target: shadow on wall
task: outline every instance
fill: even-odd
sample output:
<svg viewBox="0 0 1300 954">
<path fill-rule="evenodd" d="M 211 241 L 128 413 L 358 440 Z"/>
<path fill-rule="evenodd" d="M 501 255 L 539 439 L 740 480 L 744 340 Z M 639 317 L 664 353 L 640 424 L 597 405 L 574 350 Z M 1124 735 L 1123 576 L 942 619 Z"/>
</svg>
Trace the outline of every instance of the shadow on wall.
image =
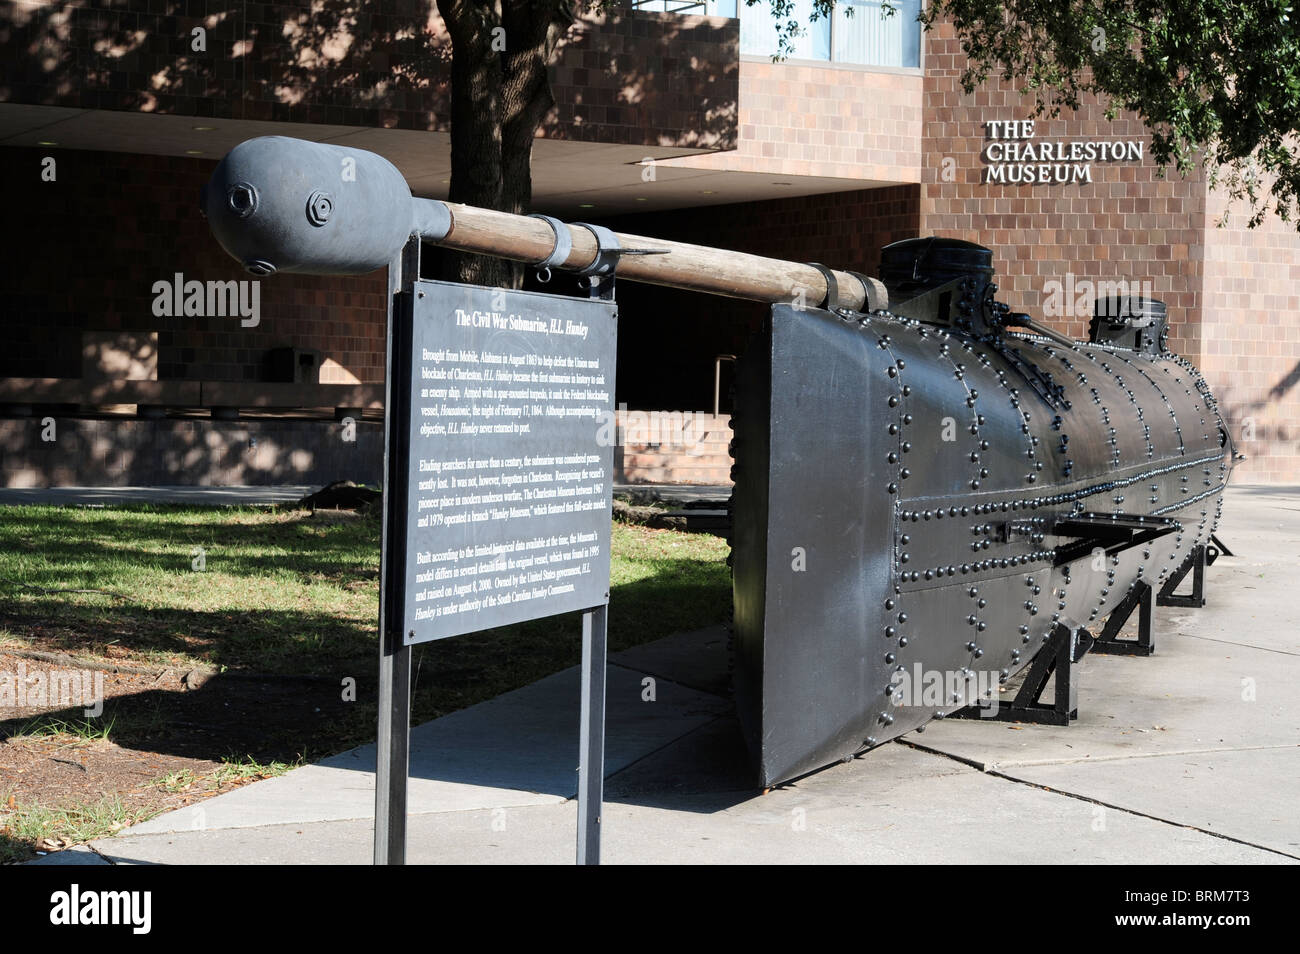
<svg viewBox="0 0 1300 954">
<path fill-rule="evenodd" d="M 111 7 L 70 2 L 12 5 L 0 17 L 7 34 L 0 77 L 0 98 L 13 102 L 225 118 L 370 126 L 447 132 L 450 124 L 450 43 L 433 2 L 334 0 L 266 5 L 208 2 L 129 0 Z M 714 18 L 620 11 L 578 20 L 562 42 L 552 68 L 557 104 L 543 125 L 550 138 L 727 149 L 735 147 L 738 100 L 738 35 L 735 22 Z"/>
<path fill-rule="evenodd" d="M 379 5 L 331 0 L 324 3 L 252 8 L 280 15 L 262 22 L 249 18 L 246 4 L 167 2 L 160 8 L 136 0 L 115 8 L 84 7 L 70 1 L 10 8 L 5 77 L 12 101 L 79 107 L 95 96 L 105 108 L 232 118 L 343 122 L 343 115 L 323 115 L 402 101 L 403 93 L 419 91 L 438 103 L 438 57 L 425 38 L 431 14 L 421 4 L 391 3 L 392 13 L 374 13 Z M 124 73 L 147 77 L 147 83 L 122 84 Z M 197 5 L 205 15 L 192 15 Z"/>
<path fill-rule="evenodd" d="M 1251 457 L 1261 459 L 1277 455 L 1278 450 L 1290 456 L 1300 453 L 1300 434 L 1283 422 L 1271 422 L 1264 419 L 1270 408 L 1283 401 L 1300 383 L 1300 360 L 1271 387 L 1264 397 L 1251 400 L 1239 399 L 1234 396 L 1236 391 L 1230 380 L 1220 387 L 1220 403 L 1237 450 L 1247 456 L 1246 465 L 1249 469 Z"/>
<path fill-rule="evenodd" d="M 8 182 L 34 184 L 15 190 L 14 220 L 29 223 L 0 240 L 0 257 L 17 264 L 1 284 L 0 334 L 11 346 L 0 353 L 0 377 L 79 379 L 83 338 L 88 333 L 156 333 L 158 381 L 266 381 L 265 353 L 287 345 L 322 351 L 321 381 L 383 382 L 385 283 L 382 271 L 363 276 L 277 276 L 260 284 L 261 321 L 251 328 L 234 319 L 155 314 L 155 283 L 181 274 L 185 280 L 248 282 L 249 277 L 218 247 L 198 213 L 196 197 L 212 171 L 213 158 L 59 149 L 56 182 L 40 178 L 49 148 L 0 148 L 0 171 Z M 429 0 L 243 5 L 215 0 L 135 0 L 93 5 L 58 1 L 0 6 L 0 102 L 90 109 L 141 113 L 443 131 L 449 124 L 447 42 Z M 546 136 L 560 139 L 723 148 L 734 146 L 739 81 L 735 20 L 635 13 L 582 21 L 574 27 L 553 68 L 556 104 L 545 123 Z M 204 31 L 203 51 L 194 51 L 195 30 Z"/>
<path fill-rule="evenodd" d="M 247 421 L 98 419 L 38 418 L 0 420 L 0 445 L 6 449 L 0 461 L 0 486 L 16 487 L 189 485 L 194 486 L 251 486 L 325 484 L 341 479 L 370 484 L 381 483 L 383 444 L 382 424 L 357 420 L 349 433 L 342 424 L 308 421 Z"/>
</svg>

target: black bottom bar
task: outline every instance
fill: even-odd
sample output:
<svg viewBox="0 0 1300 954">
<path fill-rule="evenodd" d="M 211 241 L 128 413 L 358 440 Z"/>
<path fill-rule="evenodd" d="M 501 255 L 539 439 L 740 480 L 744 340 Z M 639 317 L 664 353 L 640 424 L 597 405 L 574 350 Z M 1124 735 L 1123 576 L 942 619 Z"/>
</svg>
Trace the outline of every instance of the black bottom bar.
<svg viewBox="0 0 1300 954">
<path fill-rule="evenodd" d="M 285 929 L 286 912 L 320 911 L 321 899 L 338 895 L 340 879 L 334 866 L 305 866 L 278 880 L 273 891 L 250 891 L 222 865 L 186 867 L 180 875 L 174 868 L 157 865 L 109 865 L 76 867 L 75 874 L 63 865 L 29 866 L 6 881 L 6 925 L 43 945 L 42 937 L 57 945 L 92 946 L 111 933 L 146 946 L 151 942 L 193 946 L 195 933 L 194 898 L 201 897 L 209 906 L 237 912 L 240 929 L 270 936 Z M 1284 925 L 1293 920 L 1295 900 L 1294 882 L 1284 863 L 1292 859 L 1279 854 L 1274 865 L 1147 865 L 1131 850 L 1117 856 L 1124 866 L 1116 886 L 1103 876 L 1089 887 L 1088 903 L 1070 914 L 1069 936 L 1089 942 L 1095 934 L 1105 943 L 1111 935 L 1130 944 L 1135 936 L 1158 939 L 1173 937 L 1179 950 L 1191 948 L 1182 941 L 1189 933 L 1218 939 L 1217 949 L 1225 950 L 1244 939 L 1253 949 L 1262 947 L 1268 925 Z M 74 881 L 82 895 L 102 891 L 150 891 L 150 933 L 136 936 L 130 926 L 71 926 L 52 922 L 51 913 L 54 892 L 69 892 Z M 499 880 L 494 873 L 477 880 L 459 873 L 447 894 L 460 911 L 477 913 L 495 902 Z M 1016 931 L 1059 938 L 1062 926 L 1059 906 L 1033 903 L 1016 912 Z M 372 949 L 377 942 L 373 919 L 338 917 L 327 928 L 336 945 Z M 908 923 L 935 923 L 934 899 L 921 892 L 900 892 L 896 903 L 890 902 L 891 917 L 908 919 Z M 1016 863 L 1018 846 L 1008 844 L 1001 850 L 986 850 L 981 860 L 990 863 Z M 1214 922 L 1188 925 L 1189 915 Z M 782 857 L 778 848 L 767 861 L 774 866 Z"/>
</svg>

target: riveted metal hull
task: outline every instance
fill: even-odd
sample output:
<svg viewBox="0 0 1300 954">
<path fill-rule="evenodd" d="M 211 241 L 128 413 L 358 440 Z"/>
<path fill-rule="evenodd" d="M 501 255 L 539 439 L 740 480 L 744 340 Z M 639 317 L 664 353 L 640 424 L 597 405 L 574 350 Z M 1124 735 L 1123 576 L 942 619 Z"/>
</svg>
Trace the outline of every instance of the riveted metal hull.
<svg viewBox="0 0 1300 954">
<path fill-rule="evenodd" d="M 737 709 L 763 785 L 778 783 L 882 743 L 967 704 L 1027 666 L 1057 622 L 1079 628 L 1108 615 L 1139 580 L 1157 585 L 1211 538 L 1234 455 L 1221 418 L 1201 375 L 1180 357 L 1081 343 L 1070 349 L 1047 339 L 1008 333 L 994 340 L 894 316 L 842 317 L 823 311 L 774 306 L 768 333 L 741 370 L 736 419 L 733 563 Z M 1124 547 L 1090 546 L 1077 527 L 1101 514 L 1177 520 L 1178 526 L 1146 544 Z M 1026 368 L 1049 374 L 1056 390 L 1046 398 L 1029 386 Z M 916 691 L 924 678 L 943 686 L 942 697 Z"/>
</svg>

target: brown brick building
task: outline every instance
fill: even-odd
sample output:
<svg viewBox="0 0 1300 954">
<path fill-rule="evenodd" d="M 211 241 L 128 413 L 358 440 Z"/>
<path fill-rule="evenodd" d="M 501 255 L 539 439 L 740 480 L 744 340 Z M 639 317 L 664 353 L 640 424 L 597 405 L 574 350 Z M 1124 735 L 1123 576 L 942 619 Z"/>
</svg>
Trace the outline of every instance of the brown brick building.
<svg viewBox="0 0 1300 954">
<path fill-rule="evenodd" d="M 375 150 L 397 163 L 418 195 L 444 196 L 449 175 L 447 66 L 436 9 L 422 0 L 381 0 L 364 6 L 133 0 L 109 7 L 40 0 L 3 0 L 0 11 L 0 161 L 7 223 L 0 356 L 0 485 L 119 483 L 308 482 L 340 478 L 374 479 L 383 369 L 384 274 L 341 279 L 283 275 L 261 281 L 258 320 L 159 314 L 157 282 L 247 279 L 209 237 L 195 197 L 217 158 L 246 137 L 278 133 Z M 650 234 L 874 273 L 883 244 L 921 233 L 967 238 L 993 248 L 1003 300 L 1073 335 L 1085 336 L 1090 294 L 1116 288 L 1151 294 L 1169 303 L 1173 347 L 1203 368 L 1232 419 L 1245 481 L 1294 482 L 1300 474 L 1300 239 L 1292 226 L 1271 220 L 1252 232 L 1198 176 L 1163 175 L 1150 157 L 1148 133 L 1131 117 L 1108 121 L 1099 105 L 1028 126 L 1029 103 L 998 81 L 966 96 L 958 85 L 963 56 L 949 31 L 921 36 L 905 2 L 899 17 L 881 22 L 871 1 L 854 0 L 855 22 L 814 23 L 788 62 L 772 63 L 770 24 L 734 0 L 708 0 L 686 14 L 640 9 L 580 22 L 568 35 L 552 72 L 557 104 L 534 149 L 535 203 L 539 210 Z M 618 399 L 634 410 L 713 412 L 717 356 L 738 354 L 764 313 L 760 305 L 624 284 Z M 690 456 L 631 437 L 623 455 L 626 478 L 722 482 L 727 476 L 725 386 L 720 417 L 700 417 L 701 443 Z M 355 440 L 340 442 L 338 417 L 355 421 Z M 42 421 L 53 418 L 64 437 L 42 440 Z"/>
</svg>

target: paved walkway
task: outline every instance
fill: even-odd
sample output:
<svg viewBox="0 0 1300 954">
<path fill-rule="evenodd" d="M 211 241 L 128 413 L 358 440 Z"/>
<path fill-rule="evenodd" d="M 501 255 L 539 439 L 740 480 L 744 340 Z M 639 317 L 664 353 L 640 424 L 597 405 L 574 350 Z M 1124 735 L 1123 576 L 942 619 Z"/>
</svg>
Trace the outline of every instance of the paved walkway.
<svg viewBox="0 0 1300 954">
<path fill-rule="evenodd" d="M 54 488 L 0 488 L 0 505 L 50 505 L 71 506 L 137 504 L 173 504 L 229 506 L 291 503 L 319 488 L 305 485 L 287 485 L 263 487 L 241 486 L 66 487 Z"/>
<path fill-rule="evenodd" d="M 614 484 L 614 494 L 644 494 L 661 501 L 680 505 L 688 502 L 703 501 L 725 504 L 731 496 L 731 487 L 720 485 L 636 484 Z"/>
<path fill-rule="evenodd" d="M 673 637 L 613 657 L 609 683 L 609 754 L 603 856 L 612 863 L 846 862 L 863 863 L 1289 863 L 1300 858 L 1300 816 L 1294 804 L 1300 771 L 1300 605 L 1293 596 L 1300 555 L 1300 493 L 1264 488 L 1233 488 L 1220 536 L 1238 556 L 1221 558 L 1207 573 L 1209 606 L 1201 610 L 1157 608 L 1156 657 L 1087 656 L 1081 667 L 1080 719 L 1067 728 L 949 720 L 762 796 L 751 787 L 738 731 L 724 692 L 726 640 L 717 628 Z M 571 862 L 574 848 L 578 684 L 575 669 L 417 728 L 413 734 L 409 861 L 434 863 Z M 374 751 L 364 747 L 132 827 L 119 836 L 36 863 L 367 863 L 371 856 Z M 646 677 L 655 679 L 655 702 L 642 701 Z"/>
</svg>

